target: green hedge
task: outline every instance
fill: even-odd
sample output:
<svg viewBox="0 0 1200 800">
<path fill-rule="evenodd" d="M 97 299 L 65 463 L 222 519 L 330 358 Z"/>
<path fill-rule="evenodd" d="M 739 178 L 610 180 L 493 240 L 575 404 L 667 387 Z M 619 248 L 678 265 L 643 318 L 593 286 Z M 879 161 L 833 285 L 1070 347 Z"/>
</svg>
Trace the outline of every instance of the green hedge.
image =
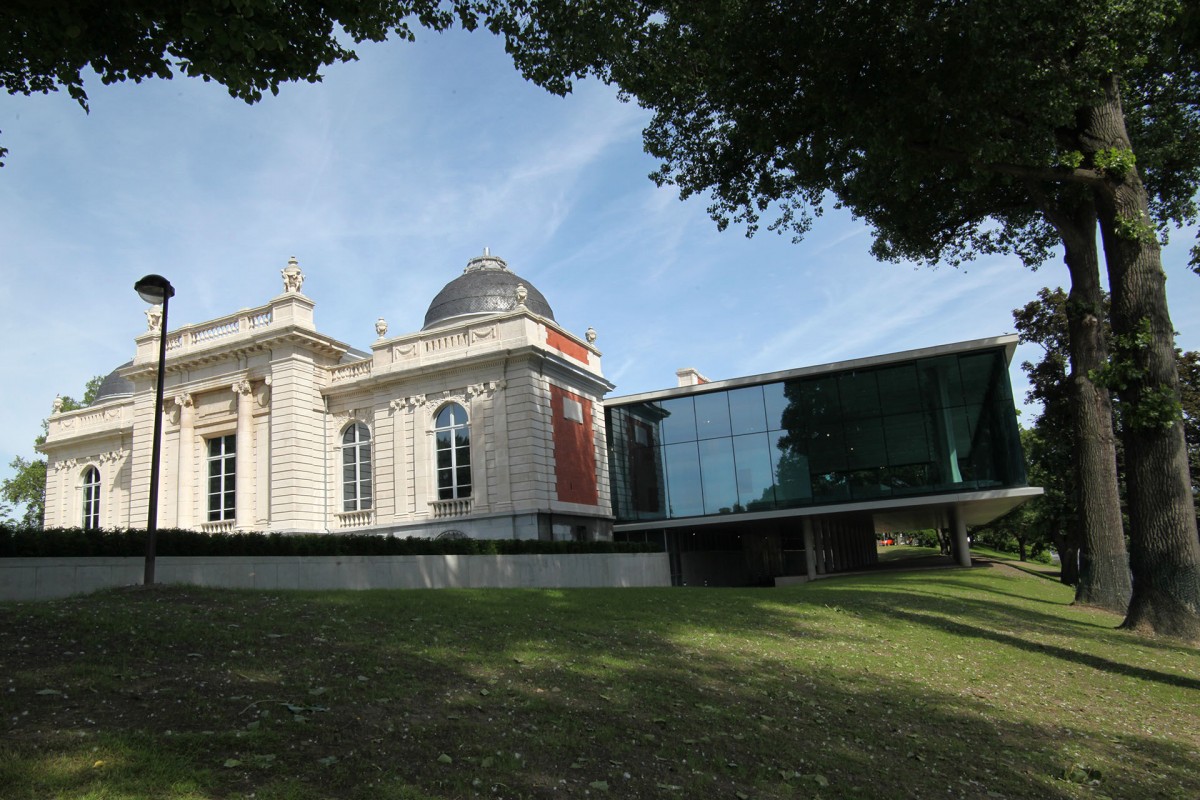
<svg viewBox="0 0 1200 800">
<path fill-rule="evenodd" d="M 658 552 L 659 546 L 639 543 L 587 542 L 525 540 L 427 539 L 422 538 L 352 534 L 295 534 L 227 533 L 213 534 L 177 529 L 159 529 L 156 550 L 160 556 L 269 556 L 478 555 L 609 553 Z M 0 524 L 0 557 L 41 557 L 144 556 L 146 535 L 144 530 L 85 530 L 78 528 L 38 529 Z"/>
</svg>

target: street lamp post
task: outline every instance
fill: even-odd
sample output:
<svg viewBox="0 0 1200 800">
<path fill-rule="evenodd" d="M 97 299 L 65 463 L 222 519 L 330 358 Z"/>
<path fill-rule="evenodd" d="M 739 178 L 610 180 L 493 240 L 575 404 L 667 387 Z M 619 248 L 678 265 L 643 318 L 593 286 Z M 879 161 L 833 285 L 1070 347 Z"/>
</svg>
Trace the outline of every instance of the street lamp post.
<svg viewBox="0 0 1200 800">
<path fill-rule="evenodd" d="M 147 534 L 143 585 L 152 585 L 155 580 L 155 565 L 160 464 L 160 457 L 168 310 L 169 299 L 176 293 L 169 280 L 159 275 L 150 274 L 138 281 L 134 287 L 141 299 L 150 304 L 162 304 L 162 314 L 160 332 L 152 448 L 151 471 L 148 505 Z"/>
</svg>

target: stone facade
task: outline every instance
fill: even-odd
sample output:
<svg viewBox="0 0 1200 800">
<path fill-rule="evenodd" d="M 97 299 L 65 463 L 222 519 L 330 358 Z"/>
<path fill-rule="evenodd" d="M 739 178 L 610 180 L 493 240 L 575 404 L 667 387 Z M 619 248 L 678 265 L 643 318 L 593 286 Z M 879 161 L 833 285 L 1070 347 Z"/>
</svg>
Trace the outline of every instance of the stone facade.
<svg viewBox="0 0 1200 800">
<path fill-rule="evenodd" d="M 371 533 L 423 536 L 462 535 L 478 538 L 608 539 L 612 526 L 602 398 L 613 386 L 604 378 L 593 332 L 579 338 L 558 325 L 542 295 L 510 273 L 502 260 L 485 254 L 439 294 L 422 331 L 389 337 L 385 320 L 374 323 L 379 337 L 366 354 L 316 331 L 313 301 L 300 291 L 305 278 L 294 258 L 283 271 L 284 291 L 265 305 L 168 331 L 158 526 L 220 531 Z M 136 338 L 136 357 L 107 379 L 98 401 L 86 410 L 52 413 L 44 449 L 48 462 L 46 526 L 144 527 L 146 520 L 161 315 L 150 309 L 148 330 Z M 99 473 L 99 516 L 85 518 L 85 482 Z"/>
</svg>

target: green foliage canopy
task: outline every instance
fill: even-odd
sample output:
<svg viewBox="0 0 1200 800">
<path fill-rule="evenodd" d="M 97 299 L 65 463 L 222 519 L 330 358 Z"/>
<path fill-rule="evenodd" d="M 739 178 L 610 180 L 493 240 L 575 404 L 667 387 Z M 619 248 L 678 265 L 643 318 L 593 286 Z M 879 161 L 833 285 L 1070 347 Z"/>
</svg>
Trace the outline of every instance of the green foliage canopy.
<svg viewBox="0 0 1200 800">
<path fill-rule="evenodd" d="M 1072 183 L 1088 187 L 1134 156 L 1098 158 L 1080 138 L 1081 110 L 1102 101 L 1100 78 L 1118 75 L 1139 169 L 1148 180 L 1157 221 L 1196 219 L 1195 188 L 1200 182 L 1200 142 L 1191 133 L 1200 121 L 1200 34 L 1196 11 L 1180 0 L 1088 0 L 949 3 L 927 0 L 875 3 L 829 3 L 806 0 L 779 4 L 624 0 L 578 3 L 567 0 L 511 0 L 491 24 L 505 33 L 516 64 L 526 76 L 554 92 L 568 92 L 574 80 L 590 73 L 612 82 L 655 114 L 645 133 L 646 150 L 662 161 L 653 178 L 677 186 L 682 197 L 712 194 L 710 213 L 722 228 L 736 222 L 753 234 L 765 218 L 770 228 L 802 236 L 828 203 L 846 207 L 876 227 L 875 253 L 883 257 L 959 261 L 979 253 L 1010 251 L 1032 264 L 1044 261 L 1055 238 L 1037 213 L 1039 203 Z"/>
<path fill-rule="evenodd" d="M 469 0 L 243 0 L 182 0 L 165 3 L 152 0 L 55 0 L 10 0 L 0 6 L 0 88 L 12 94 L 46 93 L 64 88 L 86 111 L 89 99 L 83 83 L 90 69 L 105 84 L 154 78 L 170 79 L 176 73 L 219 83 L 234 97 L 254 104 L 268 91 L 277 95 L 281 83 L 292 81 L 320 82 L 322 68 L 357 58 L 347 42 L 382 41 L 390 36 L 412 41 L 417 26 L 440 32 L 458 23 L 471 30 L 477 22 Z"/>
</svg>

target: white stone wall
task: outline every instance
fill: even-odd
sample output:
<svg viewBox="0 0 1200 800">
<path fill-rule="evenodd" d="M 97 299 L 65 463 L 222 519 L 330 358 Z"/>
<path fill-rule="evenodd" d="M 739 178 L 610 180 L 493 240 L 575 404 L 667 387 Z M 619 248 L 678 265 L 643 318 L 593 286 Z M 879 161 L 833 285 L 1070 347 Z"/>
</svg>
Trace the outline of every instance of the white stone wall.
<svg viewBox="0 0 1200 800">
<path fill-rule="evenodd" d="M 534 538 L 548 533 L 550 514 L 610 520 L 610 509 L 602 398 L 611 387 L 602 376 L 598 349 L 525 309 L 376 341 L 369 357 L 347 360 L 348 346 L 315 332 L 312 301 L 298 293 L 298 284 L 263 306 L 168 332 L 158 524 L 214 531 L 233 529 L 290 532 L 388 532 L 426 536 L 456 529 L 472 536 Z M 133 397 L 99 408 L 53 416 L 45 448 L 51 468 L 47 483 L 47 525 L 79 525 L 82 517 L 81 476 L 88 463 L 97 462 L 102 478 L 102 526 L 139 527 L 146 523 L 159 332 L 149 331 L 137 337 L 135 362 L 122 373 L 134 384 Z M 591 400 L 599 499 L 595 507 L 557 501 L 550 382 Z M 433 419 L 448 401 L 464 406 L 471 424 L 472 497 L 461 503 L 437 502 Z M 369 513 L 342 513 L 341 434 L 356 419 L 371 429 L 373 503 Z M 237 435 L 237 521 L 208 522 L 207 443 L 212 437 Z M 548 336 L 570 354 L 548 345 Z"/>
</svg>

